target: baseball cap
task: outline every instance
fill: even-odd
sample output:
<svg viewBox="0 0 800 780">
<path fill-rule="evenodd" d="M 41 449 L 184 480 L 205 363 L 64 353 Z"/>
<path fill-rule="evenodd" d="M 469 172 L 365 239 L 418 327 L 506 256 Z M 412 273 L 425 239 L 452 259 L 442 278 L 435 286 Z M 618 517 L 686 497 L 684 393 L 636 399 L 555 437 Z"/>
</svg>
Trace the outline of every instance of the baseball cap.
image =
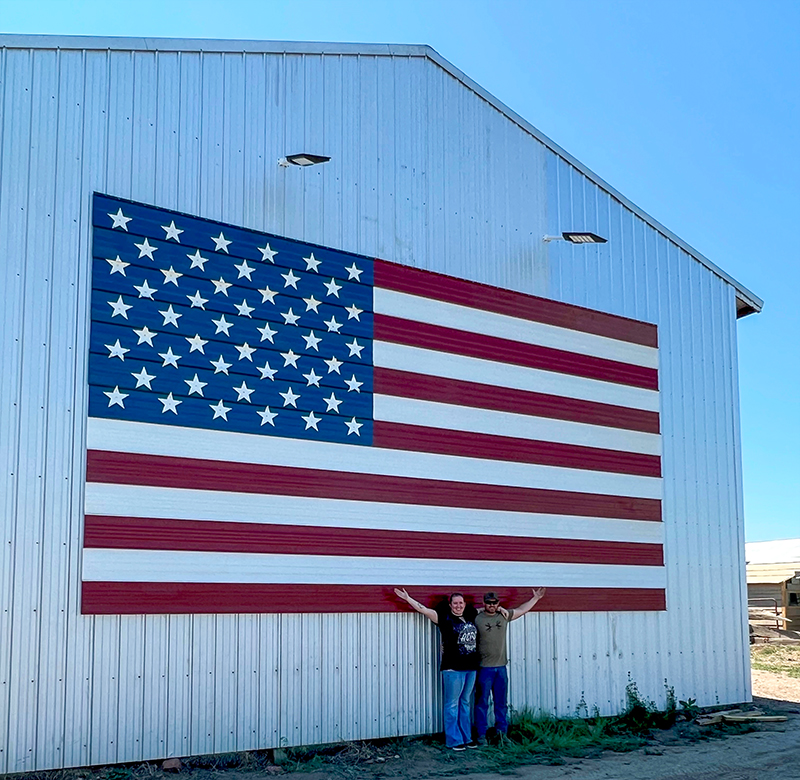
<svg viewBox="0 0 800 780">
<path fill-rule="evenodd" d="M 487 592 L 483 594 L 483 603 L 492 602 L 499 602 L 499 596 L 494 592 Z"/>
</svg>

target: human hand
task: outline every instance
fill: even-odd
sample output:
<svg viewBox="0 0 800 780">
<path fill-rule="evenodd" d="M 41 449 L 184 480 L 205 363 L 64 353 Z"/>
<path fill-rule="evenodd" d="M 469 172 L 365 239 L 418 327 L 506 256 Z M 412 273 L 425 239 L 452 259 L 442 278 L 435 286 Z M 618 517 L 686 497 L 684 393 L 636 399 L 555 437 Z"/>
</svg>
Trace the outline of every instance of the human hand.
<svg viewBox="0 0 800 780">
<path fill-rule="evenodd" d="M 402 599 L 408 602 L 410 601 L 410 597 L 406 590 L 398 588 L 394 588 L 395 594 Z"/>
<path fill-rule="evenodd" d="M 509 613 L 507 609 L 501 606 L 498 606 L 498 610 L 505 619 L 508 619 L 509 615 Z"/>
<path fill-rule="evenodd" d="M 533 596 L 534 596 L 537 602 L 545 595 L 546 588 L 542 587 L 540 588 L 536 588 L 532 589 Z"/>
</svg>

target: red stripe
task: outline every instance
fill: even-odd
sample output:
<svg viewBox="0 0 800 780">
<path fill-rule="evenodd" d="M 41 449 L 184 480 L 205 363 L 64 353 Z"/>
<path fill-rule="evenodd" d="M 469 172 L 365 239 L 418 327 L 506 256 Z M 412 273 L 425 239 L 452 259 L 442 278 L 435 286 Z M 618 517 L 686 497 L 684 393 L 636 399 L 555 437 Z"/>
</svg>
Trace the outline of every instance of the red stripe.
<svg viewBox="0 0 800 780">
<path fill-rule="evenodd" d="M 233 584 L 82 582 L 82 614 L 187 614 L 210 613 L 277 613 L 410 612 L 408 605 L 394 594 L 391 586 L 276 584 Z M 601 589 L 588 588 L 548 588 L 536 612 L 658 611 L 666 609 L 665 592 L 661 589 Z M 532 597 L 529 589 L 503 588 L 492 582 L 481 587 L 439 586 L 416 586 L 410 589 L 413 597 L 433 607 L 444 602 L 447 593 L 456 591 L 464 593 L 469 602 L 480 605 L 483 591 L 498 590 L 504 605 L 514 607 Z"/>
<path fill-rule="evenodd" d="M 393 503 L 589 516 L 656 521 L 661 521 L 661 501 L 653 499 L 446 481 L 263 465 L 90 450 L 87 454 L 87 481 L 94 482 L 297 496 Z"/>
<path fill-rule="evenodd" d="M 375 286 L 516 317 L 652 347 L 658 346 L 656 325 L 609 314 L 522 293 L 464 280 L 425 270 L 417 269 L 376 259 L 374 263 L 374 282 Z"/>
<path fill-rule="evenodd" d="M 659 433 L 659 414 L 655 412 L 515 389 L 425 375 L 385 368 L 375 367 L 373 377 L 374 393 L 529 415 L 632 430 L 649 433 Z"/>
<path fill-rule="evenodd" d="M 377 447 L 515 462 L 536 464 L 653 477 L 661 477 L 661 462 L 658 456 L 553 442 L 530 440 L 511 437 L 403 424 L 375 420 L 373 424 L 373 444 Z"/>
<path fill-rule="evenodd" d="M 88 515 L 85 522 L 84 546 L 94 548 L 227 552 L 415 558 L 663 566 L 662 545 L 654 544 L 453 533 L 400 531 L 394 530 L 304 526 L 213 521 L 100 516 Z"/>
<path fill-rule="evenodd" d="M 655 390 L 659 389 L 657 370 L 631 364 L 545 347 L 508 340 L 496 337 L 379 314 L 374 314 L 374 339 L 378 340 L 520 366 Z"/>
</svg>

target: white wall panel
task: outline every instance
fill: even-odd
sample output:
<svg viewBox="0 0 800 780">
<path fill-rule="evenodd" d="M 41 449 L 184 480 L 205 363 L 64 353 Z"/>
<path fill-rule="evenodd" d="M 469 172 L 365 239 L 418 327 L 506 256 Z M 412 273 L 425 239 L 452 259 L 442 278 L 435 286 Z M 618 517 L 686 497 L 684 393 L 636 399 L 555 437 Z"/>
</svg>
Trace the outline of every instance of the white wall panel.
<svg viewBox="0 0 800 780">
<path fill-rule="evenodd" d="M 428 732 L 441 728 L 437 632 L 417 614 L 338 615 L 81 616 L 80 602 L 91 194 L 95 190 L 648 321 L 659 324 L 667 611 L 663 613 L 591 613 L 532 614 L 511 626 L 511 695 L 514 708 L 573 715 L 582 703 L 607 715 L 620 710 L 630 678 L 645 696 L 664 704 L 665 684 L 703 704 L 746 700 L 750 696 L 744 592 L 735 311 L 740 288 L 568 157 L 422 49 L 302 47 L 293 53 L 243 43 L 240 51 L 175 44 L 157 50 L 99 42 L 90 50 L 42 41 L 27 49 L 6 39 L 0 50 L 0 227 L 5 255 L 1 268 L 0 342 L 5 369 L 0 376 L 0 772 L 7 772 Z M 597 247 L 542 242 L 541 236 L 575 228 L 596 231 L 610 241 Z M 306 170 L 278 168 L 277 158 L 300 150 L 331 155 L 331 163 Z"/>
</svg>

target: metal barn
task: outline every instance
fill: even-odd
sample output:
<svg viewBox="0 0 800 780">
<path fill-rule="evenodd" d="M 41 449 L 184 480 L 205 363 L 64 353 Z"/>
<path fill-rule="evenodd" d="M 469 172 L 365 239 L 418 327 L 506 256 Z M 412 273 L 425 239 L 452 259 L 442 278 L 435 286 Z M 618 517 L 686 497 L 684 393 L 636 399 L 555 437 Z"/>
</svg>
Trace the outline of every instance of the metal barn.
<svg viewBox="0 0 800 780">
<path fill-rule="evenodd" d="M 0 36 L 0 234 L 2 241 L 0 332 L 0 482 L 2 541 L 0 572 L 0 773 L 424 733 L 440 729 L 436 636 L 423 617 L 407 612 L 336 611 L 157 614 L 88 614 L 82 605 L 87 428 L 93 193 L 97 193 L 490 286 L 657 327 L 661 477 L 657 479 L 662 521 L 655 532 L 664 549 L 660 578 L 667 609 L 562 607 L 548 612 L 546 604 L 513 625 L 510 635 L 512 705 L 569 716 L 584 706 L 611 715 L 623 706 L 627 682 L 663 705 L 667 687 L 703 706 L 750 699 L 740 452 L 736 319 L 762 309 L 758 298 L 427 47 L 223 41 Z M 277 159 L 299 152 L 329 156 L 330 162 L 305 168 L 278 166 Z M 606 244 L 579 245 L 542 238 L 586 230 L 608 239 Z"/>
</svg>

